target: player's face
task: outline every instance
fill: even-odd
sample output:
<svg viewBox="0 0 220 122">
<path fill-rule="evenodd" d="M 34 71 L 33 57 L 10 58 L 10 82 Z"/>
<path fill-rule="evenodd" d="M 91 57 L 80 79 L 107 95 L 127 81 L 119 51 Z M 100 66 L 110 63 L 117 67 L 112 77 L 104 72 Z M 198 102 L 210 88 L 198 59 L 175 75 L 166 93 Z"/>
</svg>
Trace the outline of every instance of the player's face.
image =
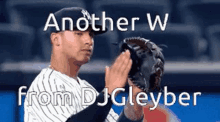
<svg viewBox="0 0 220 122">
<path fill-rule="evenodd" d="M 94 46 L 93 35 L 94 35 L 90 28 L 86 31 L 66 31 L 62 32 L 62 37 L 61 35 L 62 41 L 62 49 L 65 56 L 69 59 L 73 60 L 73 62 L 81 65 L 87 63 L 90 59 L 93 52 L 93 44 Z"/>
</svg>

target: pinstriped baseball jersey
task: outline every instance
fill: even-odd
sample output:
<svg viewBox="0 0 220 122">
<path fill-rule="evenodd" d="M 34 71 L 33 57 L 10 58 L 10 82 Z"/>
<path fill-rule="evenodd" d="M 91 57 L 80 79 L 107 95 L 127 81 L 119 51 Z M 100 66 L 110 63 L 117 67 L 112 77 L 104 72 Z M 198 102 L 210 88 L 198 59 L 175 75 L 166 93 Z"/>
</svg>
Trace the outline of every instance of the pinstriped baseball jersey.
<svg viewBox="0 0 220 122">
<path fill-rule="evenodd" d="M 48 67 L 48 68 L 43 69 L 40 73 L 34 80 L 31 85 L 28 91 L 25 99 L 24 108 L 25 113 L 24 116 L 24 121 L 27 122 L 65 122 L 70 116 L 75 114 L 81 111 L 87 107 L 82 105 L 82 97 L 81 99 L 82 93 L 82 88 L 88 87 L 94 89 L 96 92 L 98 97 L 98 93 L 92 85 L 91 85 L 86 81 L 79 78 L 78 79 L 77 77 L 78 81 L 66 75 L 52 69 Z M 105 120 L 107 122 L 113 122 L 117 120 L 119 116 L 115 113 L 113 109 L 111 109 Z M 85 102 L 91 101 L 93 99 L 92 92 L 85 92 Z M 71 94 L 71 98 L 67 97 L 62 97 L 61 95 L 56 97 L 55 93 L 67 93 Z M 29 94 L 32 93 L 34 94 Z"/>
</svg>

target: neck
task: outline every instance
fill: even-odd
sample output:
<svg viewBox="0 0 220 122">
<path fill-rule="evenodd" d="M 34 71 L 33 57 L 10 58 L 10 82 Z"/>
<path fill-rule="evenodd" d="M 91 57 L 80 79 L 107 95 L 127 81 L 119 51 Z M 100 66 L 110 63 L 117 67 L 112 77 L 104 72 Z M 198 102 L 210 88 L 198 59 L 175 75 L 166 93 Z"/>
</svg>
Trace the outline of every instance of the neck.
<svg viewBox="0 0 220 122">
<path fill-rule="evenodd" d="M 70 77 L 77 78 L 79 69 L 80 69 L 81 65 L 74 64 L 74 60 L 72 59 L 68 59 L 64 56 L 60 55 L 56 55 L 52 54 L 51 57 L 51 68 L 64 74 L 65 74 Z"/>
</svg>

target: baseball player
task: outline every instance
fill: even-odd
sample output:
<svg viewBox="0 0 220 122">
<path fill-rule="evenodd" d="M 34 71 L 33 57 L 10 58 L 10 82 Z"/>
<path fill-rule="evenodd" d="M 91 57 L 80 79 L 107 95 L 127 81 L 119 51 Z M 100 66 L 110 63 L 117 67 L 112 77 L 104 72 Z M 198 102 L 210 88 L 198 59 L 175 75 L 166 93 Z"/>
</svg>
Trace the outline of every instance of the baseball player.
<svg viewBox="0 0 220 122">
<path fill-rule="evenodd" d="M 130 51 L 126 50 L 121 53 L 110 67 L 106 67 L 105 76 L 105 87 L 108 88 L 108 93 L 110 97 L 112 92 L 115 88 L 123 88 L 129 80 L 129 85 L 133 85 L 133 96 L 132 95 L 134 105 L 132 106 L 127 102 L 123 110 L 120 115 L 116 114 L 112 108 L 111 110 L 112 102 L 109 96 L 107 105 L 103 106 L 99 106 L 96 104 L 104 99 L 104 92 L 98 93 L 97 91 L 97 97 L 95 101 L 92 105 L 86 106 L 82 106 L 82 88 L 93 88 L 87 81 L 83 80 L 78 77 L 79 70 L 81 66 L 89 61 L 93 52 L 93 44 L 94 46 L 93 36 L 98 34 L 105 33 L 102 31 L 93 31 L 90 26 L 86 31 L 80 31 L 76 28 L 72 31 L 68 30 L 69 24 L 64 31 L 58 31 L 53 27 L 50 28 L 50 38 L 52 46 L 52 50 L 50 66 L 42 70 L 39 74 L 34 80 L 29 88 L 28 93 L 25 99 L 25 103 L 24 108 L 25 112 L 24 117 L 25 122 L 97 122 L 104 122 L 102 121 L 110 122 L 119 121 L 134 122 L 132 121 L 141 122 L 143 119 L 143 110 L 142 106 L 138 105 L 135 100 L 137 93 L 141 92 L 142 90 L 134 85 L 129 79 L 128 81 L 128 75 L 132 65 L 132 61 L 130 57 Z M 81 17 L 85 17 L 91 25 L 91 20 L 87 11 L 84 9 L 76 7 L 62 9 L 54 14 L 56 18 L 58 24 L 61 28 L 61 18 L 66 17 L 70 17 L 74 22 Z M 72 99 L 63 97 L 63 99 L 57 99 L 56 104 L 50 102 L 44 106 L 40 103 L 49 101 L 46 96 L 38 96 L 41 92 L 45 92 L 52 96 L 56 93 L 62 93 L 67 92 L 73 95 Z M 88 92 L 85 92 L 85 101 L 92 101 L 92 93 Z M 63 100 L 68 102 L 73 104 L 62 104 Z M 82 27 L 84 25 L 81 23 Z"/>
</svg>

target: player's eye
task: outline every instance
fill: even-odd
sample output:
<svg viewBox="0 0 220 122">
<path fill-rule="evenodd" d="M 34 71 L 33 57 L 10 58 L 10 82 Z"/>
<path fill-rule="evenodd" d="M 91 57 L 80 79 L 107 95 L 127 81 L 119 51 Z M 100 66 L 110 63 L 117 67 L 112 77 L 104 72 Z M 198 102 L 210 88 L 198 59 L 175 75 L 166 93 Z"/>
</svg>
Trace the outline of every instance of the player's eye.
<svg viewBox="0 0 220 122">
<path fill-rule="evenodd" d="M 81 32 L 75 32 L 75 34 L 80 36 L 84 34 Z"/>
</svg>

